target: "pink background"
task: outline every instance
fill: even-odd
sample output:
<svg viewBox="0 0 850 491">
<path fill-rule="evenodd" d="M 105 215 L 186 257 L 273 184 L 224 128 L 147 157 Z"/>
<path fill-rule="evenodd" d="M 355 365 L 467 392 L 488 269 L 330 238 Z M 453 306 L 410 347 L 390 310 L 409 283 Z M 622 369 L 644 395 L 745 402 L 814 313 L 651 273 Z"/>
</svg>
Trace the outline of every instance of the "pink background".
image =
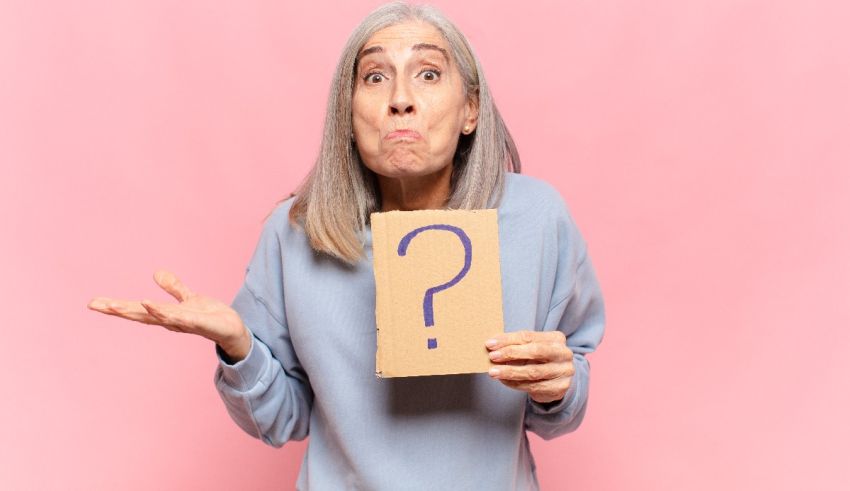
<svg viewBox="0 0 850 491">
<path fill-rule="evenodd" d="M 849 489 L 850 335 L 850 12 L 845 1 L 622 1 L 522 2 L 522 16 L 512 3 L 435 1 L 471 39 L 521 152 L 527 174 L 547 179 L 564 194 L 587 240 L 606 295 L 609 323 L 601 350 L 589 357 L 593 366 L 589 412 L 578 432 L 549 442 L 532 437 L 544 490 Z M 276 450 L 246 436 L 229 418 L 213 386 L 214 348 L 205 340 L 95 314 L 84 307 L 92 295 L 165 298 L 150 279 L 156 268 L 172 268 L 193 288 L 229 301 L 237 290 L 266 213 L 304 177 L 316 154 L 330 76 L 348 33 L 378 2 L 347 2 L 75 1 L 4 0 L 0 6 L 0 204 L 2 208 L 3 402 L 0 412 L 0 489 L 291 489 L 306 445 L 301 441 Z"/>
</svg>

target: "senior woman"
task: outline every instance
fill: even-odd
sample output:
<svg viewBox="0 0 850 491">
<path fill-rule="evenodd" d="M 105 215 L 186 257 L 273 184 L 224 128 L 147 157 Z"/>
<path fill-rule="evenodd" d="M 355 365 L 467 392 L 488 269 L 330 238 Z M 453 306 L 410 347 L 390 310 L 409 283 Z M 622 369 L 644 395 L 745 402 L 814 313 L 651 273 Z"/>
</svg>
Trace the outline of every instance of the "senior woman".
<svg viewBox="0 0 850 491">
<path fill-rule="evenodd" d="M 585 357 L 603 339 L 604 305 L 585 244 L 558 193 L 544 182 L 519 175 L 519 156 L 490 95 L 479 64 L 464 36 L 438 10 L 396 3 L 377 8 L 356 29 L 346 45 L 333 80 L 321 150 L 312 172 L 294 195 L 277 206 L 267 220 L 241 288 L 231 306 L 192 292 L 171 273 L 158 271 L 154 280 L 180 302 L 176 304 L 94 299 L 89 306 L 101 312 L 202 336 L 215 342 L 219 361 L 214 382 L 231 417 L 248 433 L 275 447 L 311 436 L 297 482 L 298 489 L 537 490 L 538 484 L 526 433 L 527 429 L 548 440 L 576 429 L 583 418 L 588 400 L 589 365 Z M 493 365 L 491 373 L 383 379 L 375 378 L 375 297 L 369 216 L 374 211 L 498 208 L 505 332 L 486 343 Z"/>
</svg>

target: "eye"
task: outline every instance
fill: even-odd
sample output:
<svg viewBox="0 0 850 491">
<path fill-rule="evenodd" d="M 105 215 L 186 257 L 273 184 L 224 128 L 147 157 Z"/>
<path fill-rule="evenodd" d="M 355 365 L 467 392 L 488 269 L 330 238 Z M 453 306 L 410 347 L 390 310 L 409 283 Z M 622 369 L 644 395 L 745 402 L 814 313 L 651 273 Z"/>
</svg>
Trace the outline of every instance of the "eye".
<svg viewBox="0 0 850 491">
<path fill-rule="evenodd" d="M 382 73 L 376 72 L 372 72 L 365 75 L 364 80 L 367 84 L 376 84 L 381 82 L 385 78 Z"/>
<path fill-rule="evenodd" d="M 420 72 L 420 74 L 424 80 L 429 81 L 435 81 L 439 79 L 441 74 L 440 70 L 434 69 L 427 69 Z"/>
</svg>

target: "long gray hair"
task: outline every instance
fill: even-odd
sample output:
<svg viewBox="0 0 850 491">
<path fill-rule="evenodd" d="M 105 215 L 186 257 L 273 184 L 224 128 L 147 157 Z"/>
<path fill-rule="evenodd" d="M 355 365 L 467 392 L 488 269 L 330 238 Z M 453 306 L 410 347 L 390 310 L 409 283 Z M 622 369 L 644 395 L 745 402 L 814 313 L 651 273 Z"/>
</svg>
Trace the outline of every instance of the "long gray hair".
<svg viewBox="0 0 850 491">
<path fill-rule="evenodd" d="M 420 20 L 432 25 L 442 33 L 464 82 L 464 95 L 478 105 L 478 122 L 475 130 L 469 135 L 460 135 L 453 163 L 451 194 L 446 207 L 450 209 L 477 209 L 497 206 L 502 196 L 506 172 L 520 172 L 520 160 L 514 142 L 492 99 L 479 62 L 466 38 L 441 12 L 430 6 L 394 2 L 380 7 L 368 15 L 352 33 L 343 51 L 335 71 L 328 101 L 321 148 L 313 169 L 295 193 L 295 200 L 290 210 L 289 219 L 304 228 L 313 249 L 330 255 L 352 265 L 364 256 L 362 234 L 371 213 L 381 209 L 376 175 L 362 163 L 352 135 L 352 102 L 358 53 L 373 34 L 384 28 L 411 20 Z"/>
</svg>

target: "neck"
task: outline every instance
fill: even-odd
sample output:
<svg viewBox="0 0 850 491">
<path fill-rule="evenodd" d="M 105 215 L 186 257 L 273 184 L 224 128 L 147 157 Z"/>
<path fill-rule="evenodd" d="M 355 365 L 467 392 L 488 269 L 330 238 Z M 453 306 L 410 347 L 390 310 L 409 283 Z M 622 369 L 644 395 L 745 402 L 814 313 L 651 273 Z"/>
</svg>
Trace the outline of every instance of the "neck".
<svg viewBox="0 0 850 491">
<path fill-rule="evenodd" d="M 381 212 L 396 210 L 405 211 L 433 209 L 442 209 L 448 200 L 451 188 L 452 165 L 448 165 L 432 175 L 410 178 L 393 178 L 378 176 L 378 180 L 381 196 Z"/>
</svg>

